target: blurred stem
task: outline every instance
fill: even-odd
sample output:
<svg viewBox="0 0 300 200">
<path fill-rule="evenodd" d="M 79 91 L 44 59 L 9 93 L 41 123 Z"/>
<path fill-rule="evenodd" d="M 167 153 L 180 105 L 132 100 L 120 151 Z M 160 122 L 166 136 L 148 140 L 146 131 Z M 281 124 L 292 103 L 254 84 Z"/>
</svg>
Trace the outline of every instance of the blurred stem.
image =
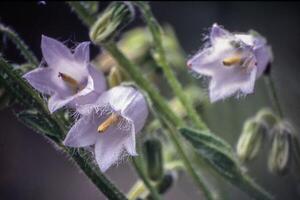
<svg viewBox="0 0 300 200">
<path fill-rule="evenodd" d="M 272 78 L 270 72 L 269 74 L 264 76 L 265 83 L 266 83 L 269 94 L 273 107 L 276 111 L 278 115 L 282 120 L 284 117 L 282 109 L 280 105 L 279 99 L 277 94 L 273 79 Z"/>
<path fill-rule="evenodd" d="M 152 184 L 146 175 L 145 171 L 144 171 L 142 163 L 140 159 L 141 158 L 133 157 L 132 158 L 132 162 L 135 169 L 141 179 L 146 187 L 147 187 L 150 192 L 151 195 L 153 200 L 161 200 L 161 197 L 156 188 Z"/>
<path fill-rule="evenodd" d="M 149 29 L 152 35 L 153 40 L 157 53 L 157 59 L 154 59 L 158 62 L 157 63 L 163 70 L 169 84 L 176 95 L 180 100 L 182 104 L 185 108 L 187 110 L 187 114 L 192 121 L 193 121 L 197 128 L 201 129 L 201 130 L 205 129 L 206 131 L 207 127 L 206 124 L 205 124 L 196 111 L 196 110 L 193 106 L 193 104 L 184 92 L 181 84 L 176 77 L 169 64 L 168 63 L 166 56 L 165 51 L 162 44 L 162 39 L 161 30 L 159 25 L 157 21 L 153 15 L 151 10 L 150 7 L 147 2 L 143 2 L 139 1 L 138 2 L 134 2 L 139 6 L 145 19 Z"/>
<path fill-rule="evenodd" d="M 76 13 L 79 18 L 86 26 L 91 27 L 94 23 L 96 21 L 96 17 L 95 17 L 89 13 L 89 11 L 78 1 L 69 1 L 67 2 L 71 9 Z"/>
<path fill-rule="evenodd" d="M 120 51 L 114 42 L 108 42 L 103 45 L 107 51 L 111 54 L 118 64 L 117 66 L 131 77 L 132 80 L 135 81 L 140 88 L 147 92 L 148 95 L 156 110 L 162 116 L 159 118 L 164 118 L 168 121 L 170 121 L 172 125 L 168 126 L 168 128 L 172 128 L 170 132 L 171 137 L 170 137 L 182 160 L 188 172 L 192 177 L 197 185 L 204 193 L 209 200 L 213 198 L 212 197 L 204 183 L 198 175 L 192 165 L 186 153 L 183 148 L 183 145 L 180 140 L 181 136 L 174 128 L 178 128 L 184 125 L 184 122 L 171 110 L 166 102 L 155 89 L 149 81 L 143 77 L 143 73 L 139 69 L 138 67 L 126 58 L 124 54 Z"/>
<path fill-rule="evenodd" d="M 243 175 L 243 176 L 240 181 L 239 181 L 234 185 L 236 185 L 244 191 L 250 196 L 256 199 L 257 200 L 270 200 L 274 199 L 272 196 L 257 184 L 249 177 L 247 175 Z"/>
<path fill-rule="evenodd" d="M 34 54 L 33 53 L 25 43 L 18 35 L 17 33 L 8 27 L 0 23 L 0 32 L 1 32 L 7 36 L 15 45 L 20 51 L 24 58 L 30 63 L 36 66 L 38 66 L 38 60 Z"/>
</svg>

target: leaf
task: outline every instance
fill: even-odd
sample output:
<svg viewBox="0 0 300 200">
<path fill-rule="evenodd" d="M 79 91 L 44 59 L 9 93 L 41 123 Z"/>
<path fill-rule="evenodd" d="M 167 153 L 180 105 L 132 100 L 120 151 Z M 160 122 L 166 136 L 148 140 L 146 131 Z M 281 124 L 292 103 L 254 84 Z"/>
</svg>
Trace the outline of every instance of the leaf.
<svg viewBox="0 0 300 200">
<path fill-rule="evenodd" d="M 223 140 L 214 135 L 188 128 L 182 128 L 179 130 L 186 140 L 191 143 L 195 151 L 203 157 L 213 166 L 215 170 L 223 176 L 232 180 L 240 178 L 241 172 L 237 159 L 236 159 L 232 149 L 229 144 L 228 144 Z"/>
</svg>

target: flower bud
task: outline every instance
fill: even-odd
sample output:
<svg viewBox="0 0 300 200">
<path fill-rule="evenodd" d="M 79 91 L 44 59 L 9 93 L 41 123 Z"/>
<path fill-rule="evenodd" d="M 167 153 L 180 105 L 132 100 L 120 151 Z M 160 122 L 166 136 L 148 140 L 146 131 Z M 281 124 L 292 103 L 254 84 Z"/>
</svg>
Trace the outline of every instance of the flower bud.
<svg viewBox="0 0 300 200">
<path fill-rule="evenodd" d="M 261 122 L 264 123 L 270 130 L 278 121 L 278 117 L 268 108 L 264 108 L 260 110 L 256 115 L 256 119 Z"/>
<path fill-rule="evenodd" d="M 258 153 L 266 135 L 267 129 L 265 125 L 255 119 L 250 119 L 245 122 L 243 129 L 242 134 L 241 134 L 237 144 L 237 154 L 240 160 L 244 162 L 245 161 L 252 160 Z"/>
<path fill-rule="evenodd" d="M 145 157 L 146 163 L 146 167 L 148 175 L 151 180 L 156 181 L 160 180 L 162 177 L 164 172 L 163 167 L 162 148 L 162 146 L 160 140 L 155 138 L 152 138 L 145 141 L 143 146 L 143 150 Z"/>
<path fill-rule="evenodd" d="M 117 67 L 113 67 L 110 71 L 109 75 L 108 76 L 108 80 L 109 86 L 110 88 L 116 86 L 120 85 L 123 80 L 123 77 L 121 72 Z"/>
<path fill-rule="evenodd" d="M 160 194 L 164 194 L 175 182 L 177 179 L 177 177 L 178 175 L 176 171 L 167 171 L 164 176 L 163 178 L 157 186 L 158 191 Z"/>
<path fill-rule="evenodd" d="M 93 43 L 97 44 L 105 42 L 113 38 L 118 31 L 119 31 L 127 25 L 133 19 L 134 15 L 134 10 L 132 5 L 128 2 L 124 3 L 125 2 L 114 2 L 109 5 L 109 6 L 98 19 L 92 27 L 90 31 L 90 38 Z"/>
<path fill-rule="evenodd" d="M 290 164 L 291 158 L 291 141 L 292 131 L 291 127 L 288 123 L 283 121 L 284 122 L 280 122 L 275 126 L 273 131 L 274 137 L 272 144 L 271 150 L 269 155 L 268 166 L 270 171 L 275 174 L 281 175 L 285 175 L 287 172 Z"/>
</svg>

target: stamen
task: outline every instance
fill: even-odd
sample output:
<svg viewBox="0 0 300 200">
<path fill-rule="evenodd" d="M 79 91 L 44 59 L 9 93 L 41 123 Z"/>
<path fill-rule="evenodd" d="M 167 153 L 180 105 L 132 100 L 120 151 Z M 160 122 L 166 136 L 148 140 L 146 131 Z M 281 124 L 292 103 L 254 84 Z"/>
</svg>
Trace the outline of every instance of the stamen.
<svg viewBox="0 0 300 200">
<path fill-rule="evenodd" d="M 62 80 L 70 86 L 75 93 L 76 93 L 82 89 L 79 84 L 75 79 L 68 75 L 60 72 L 59 73 L 58 77 L 62 78 Z"/>
<path fill-rule="evenodd" d="M 225 66 L 229 66 L 228 67 L 233 65 L 236 64 L 240 63 L 242 60 L 241 56 L 237 55 L 235 56 L 229 57 L 224 59 L 223 61 L 223 65 Z"/>
<path fill-rule="evenodd" d="M 97 130 L 99 133 L 103 133 L 111 126 L 119 122 L 120 118 L 120 116 L 114 113 L 112 113 L 106 120 L 99 125 Z"/>
</svg>

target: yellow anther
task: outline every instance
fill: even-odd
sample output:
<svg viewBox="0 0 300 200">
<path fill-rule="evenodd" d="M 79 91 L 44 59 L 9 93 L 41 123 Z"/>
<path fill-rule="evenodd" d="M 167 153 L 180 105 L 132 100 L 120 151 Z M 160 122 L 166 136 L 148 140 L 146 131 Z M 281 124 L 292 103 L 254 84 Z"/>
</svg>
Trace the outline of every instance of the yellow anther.
<svg viewBox="0 0 300 200">
<path fill-rule="evenodd" d="M 223 61 L 223 65 L 226 66 L 232 66 L 232 65 L 241 63 L 242 59 L 241 56 L 237 55 L 235 56 L 229 57 L 224 59 Z"/>
<path fill-rule="evenodd" d="M 67 85 L 68 83 L 68 87 L 69 85 L 76 94 L 80 89 L 81 91 L 81 88 L 79 84 L 75 79 L 68 75 L 60 72 L 59 73 L 58 77 L 59 76 Z"/>
<path fill-rule="evenodd" d="M 114 113 L 112 113 L 106 120 L 99 125 L 97 130 L 99 133 L 103 133 L 111 126 L 119 122 L 120 118 L 120 116 Z"/>
</svg>

